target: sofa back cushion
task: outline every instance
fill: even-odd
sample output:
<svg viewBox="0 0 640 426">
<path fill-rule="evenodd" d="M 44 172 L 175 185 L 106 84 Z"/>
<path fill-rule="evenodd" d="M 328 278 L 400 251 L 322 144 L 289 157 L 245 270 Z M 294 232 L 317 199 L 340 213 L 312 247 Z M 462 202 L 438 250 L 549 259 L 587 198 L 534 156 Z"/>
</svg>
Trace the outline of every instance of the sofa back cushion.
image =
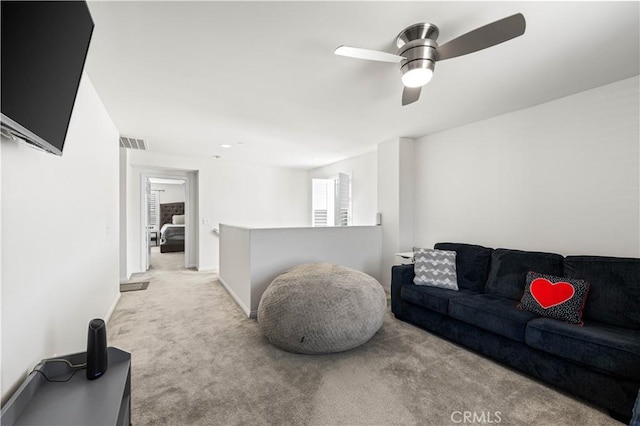
<svg viewBox="0 0 640 426">
<path fill-rule="evenodd" d="M 589 281 L 591 286 L 584 310 L 584 317 L 585 321 L 591 320 L 615 326 L 636 329 L 640 329 L 640 259 L 634 258 L 621 258 L 590 256 L 568 256 L 564 261 L 564 276 L 583 279 Z"/>
<path fill-rule="evenodd" d="M 454 243 L 443 243 L 438 243 L 433 247 L 438 250 L 456 251 L 456 262 L 457 280 L 458 288 L 468 290 L 479 292 L 483 292 L 488 277 L 491 258 L 492 249 L 477 245 Z"/>
<path fill-rule="evenodd" d="M 538 252 L 533 252 L 505 249 L 495 249 L 492 254 L 490 270 L 485 292 L 515 300 L 520 300 L 523 295 L 526 282 L 526 276 L 529 271 L 533 271 L 541 274 L 561 276 L 563 269 L 563 257 L 558 254 Z"/>
</svg>

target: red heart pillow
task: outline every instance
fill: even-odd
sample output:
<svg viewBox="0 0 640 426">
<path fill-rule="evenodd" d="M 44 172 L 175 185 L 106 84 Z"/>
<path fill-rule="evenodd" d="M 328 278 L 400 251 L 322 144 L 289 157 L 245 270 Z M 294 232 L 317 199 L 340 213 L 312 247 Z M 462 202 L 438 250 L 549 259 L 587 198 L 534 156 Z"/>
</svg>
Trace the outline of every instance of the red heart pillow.
<svg viewBox="0 0 640 426">
<path fill-rule="evenodd" d="M 589 283 L 585 280 L 569 278 L 565 278 L 541 274 L 533 272 L 529 272 L 526 277 L 526 282 L 525 291 L 519 304 L 518 308 L 530 311 L 539 315 L 576 324 L 583 324 L 581 316 L 589 289 Z"/>
<path fill-rule="evenodd" d="M 531 295 L 539 304 L 542 308 L 547 309 L 551 307 L 559 305 L 567 301 L 573 297 L 575 293 L 575 289 L 572 284 L 562 281 L 553 283 L 545 278 L 536 278 L 531 282 L 530 289 Z"/>
</svg>

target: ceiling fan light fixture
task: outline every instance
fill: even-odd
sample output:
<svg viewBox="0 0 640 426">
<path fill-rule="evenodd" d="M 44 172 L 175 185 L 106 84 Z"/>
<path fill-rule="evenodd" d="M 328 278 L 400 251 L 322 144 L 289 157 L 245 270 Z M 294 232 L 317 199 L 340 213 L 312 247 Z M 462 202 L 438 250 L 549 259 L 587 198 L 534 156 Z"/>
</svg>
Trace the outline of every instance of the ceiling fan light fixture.
<svg viewBox="0 0 640 426">
<path fill-rule="evenodd" d="M 404 86 L 412 88 L 421 87 L 427 84 L 431 79 L 433 75 L 433 71 L 429 69 L 425 68 L 416 68 L 405 73 L 402 77 L 402 82 Z"/>
<path fill-rule="evenodd" d="M 524 34 L 526 27 L 526 20 L 522 14 L 518 13 L 496 21 L 468 32 L 440 46 L 437 40 L 439 33 L 438 27 L 429 23 L 418 23 L 405 28 L 396 38 L 397 54 L 392 54 L 388 52 L 345 46 L 340 46 L 333 52 L 338 55 L 375 61 L 400 63 L 400 67 L 404 88 L 402 96 L 402 106 L 408 105 L 419 100 L 422 85 L 426 85 L 432 78 L 436 62 L 465 55 L 495 46 Z"/>
<path fill-rule="evenodd" d="M 428 60 L 416 60 L 405 64 L 402 68 L 402 82 L 405 87 L 414 88 L 421 87 L 427 84 L 432 78 L 435 64 Z"/>
</svg>

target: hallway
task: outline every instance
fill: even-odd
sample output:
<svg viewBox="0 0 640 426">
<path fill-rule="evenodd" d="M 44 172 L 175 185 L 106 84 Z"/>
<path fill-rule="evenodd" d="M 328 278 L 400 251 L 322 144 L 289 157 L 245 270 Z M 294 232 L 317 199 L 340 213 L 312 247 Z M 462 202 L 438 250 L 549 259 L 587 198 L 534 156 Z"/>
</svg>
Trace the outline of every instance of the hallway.
<svg viewBox="0 0 640 426">
<path fill-rule="evenodd" d="M 160 246 L 152 246 L 151 249 L 150 266 L 150 270 L 160 271 L 171 271 L 184 270 L 184 260 L 185 252 L 178 252 L 160 253 Z"/>
</svg>

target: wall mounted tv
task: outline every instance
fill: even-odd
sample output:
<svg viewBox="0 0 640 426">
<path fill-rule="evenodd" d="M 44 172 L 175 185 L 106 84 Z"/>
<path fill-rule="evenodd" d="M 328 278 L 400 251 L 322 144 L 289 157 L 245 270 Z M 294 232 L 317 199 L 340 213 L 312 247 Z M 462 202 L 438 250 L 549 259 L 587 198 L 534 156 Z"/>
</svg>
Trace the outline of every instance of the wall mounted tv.
<svg viewBox="0 0 640 426">
<path fill-rule="evenodd" d="M 56 155 L 62 155 L 66 135 L 94 26 L 87 4 L 83 1 L 1 1 L 1 111 L 2 133 L 24 140 Z"/>
</svg>

